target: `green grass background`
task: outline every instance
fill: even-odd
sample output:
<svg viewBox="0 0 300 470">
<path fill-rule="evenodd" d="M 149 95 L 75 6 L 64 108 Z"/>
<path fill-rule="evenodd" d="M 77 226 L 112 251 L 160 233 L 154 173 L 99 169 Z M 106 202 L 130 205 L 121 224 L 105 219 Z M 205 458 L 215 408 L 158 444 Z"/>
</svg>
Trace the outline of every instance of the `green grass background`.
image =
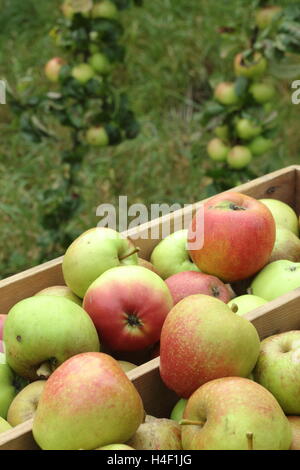
<svg viewBox="0 0 300 470">
<path fill-rule="evenodd" d="M 208 0 L 145 0 L 144 8 L 132 8 L 122 14 L 126 32 L 124 39 L 127 49 L 126 69 L 121 67 L 117 75 L 117 83 L 127 90 L 133 107 L 142 125 L 142 132 L 136 140 L 126 142 L 115 148 L 94 151 L 87 155 L 81 170 L 77 188 L 84 202 L 79 214 L 70 221 L 68 230 L 79 232 L 97 224 L 96 209 L 99 204 L 106 202 L 116 203 L 119 195 L 127 195 L 129 204 L 142 201 L 148 206 L 152 203 L 191 203 L 202 198 L 210 181 L 203 176 L 207 163 L 205 148 L 207 137 L 200 126 L 198 117 L 202 104 L 211 94 L 209 80 L 217 75 L 232 79 L 231 53 L 224 59 L 224 46 L 218 27 L 231 26 L 240 29 L 240 35 L 234 37 L 235 50 L 246 49 L 249 29 L 249 19 L 254 13 L 251 1 L 225 0 L 215 2 Z M 64 136 L 56 143 L 31 144 L 25 141 L 19 132 L 17 122 L 7 106 L 1 105 L 0 110 L 0 225 L 0 277 L 5 277 L 40 262 L 40 247 L 38 240 L 48 241 L 40 223 L 42 194 L 45 189 L 58 187 L 62 176 L 58 153 L 67 145 Z M 54 55 L 59 54 L 48 34 L 59 15 L 60 0 L 1 0 L 0 35 L 0 78 L 5 77 L 16 87 L 28 82 L 34 93 L 46 90 L 48 85 L 44 79 L 43 66 Z M 277 104 L 281 114 L 281 142 L 276 157 L 268 156 L 269 170 L 299 162 L 299 107 L 291 104 L 290 81 L 279 83 L 280 98 Z M 53 246 L 52 258 L 61 253 Z M 265 165 L 265 161 L 256 160 L 255 166 Z M 275 3 L 283 5 L 291 2 L 280 1 Z"/>
</svg>

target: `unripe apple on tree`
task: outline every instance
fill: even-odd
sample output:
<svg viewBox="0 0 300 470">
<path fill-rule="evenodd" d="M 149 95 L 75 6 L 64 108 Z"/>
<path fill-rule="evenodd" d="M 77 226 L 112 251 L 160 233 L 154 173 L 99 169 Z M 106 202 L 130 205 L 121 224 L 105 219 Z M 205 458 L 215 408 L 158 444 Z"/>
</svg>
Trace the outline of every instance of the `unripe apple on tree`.
<svg viewBox="0 0 300 470">
<path fill-rule="evenodd" d="M 72 77 L 80 83 L 83 84 L 87 83 L 90 80 L 95 76 L 95 72 L 93 68 L 88 64 L 83 63 L 78 65 L 73 68 L 71 73 Z"/>
<path fill-rule="evenodd" d="M 99 3 L 95 4 L 92 10 L 92 18 L 97 19 L 95 18 L 100 18 L 112 20 L 116 20 L 118 17 L 118 10 L 115 4 L 108 0 L 104 0 Z"/>
<path fill-rule="evenodd" d="M 227 158 L 227 162 L 230 168 L 237 169 L 237 170 L 241 169 L 245 167 L 250 163 L 252 159 L 252 154 L 248 147 L 242 146 L 234 146 L 229 152 Z"/>
<path fill-rule="evenodd" d="M 103 127 L 91 127 L 86 133 L 86 140 L 89 145 L 97 147 L 105 147 L 109 145 L 109 137 L 107 132 L 105 128 Z"/>
<path fill-rule="evenodd" d="M 240 103 L 240 98 L 237 94 L 235 88 L 235 83 L 229 82 L 221 82 L 216 88 L 214 94 L 215 99 L 220 103 L 227 106 L 231 106 L 236 105 Z"/>
<path fill-rule="evenodd" d="M 57 57 L 55 57 L 48 62 L 45 67 L 45 74 L 49 81 L 56 83 L 59 81 L 59 76 L 61 68 L 66 64 L 65 60 L 61 58 Z"/>
<path fill-rule="evenodd" d="M 218 138 L 214 138 L 209 142 L 207 146 L 207 150 L 208 154 L 212 160 L 217 161 L 225 161 L 227 156 L 230 149 L 230 147 L 225 144 L 222 140 Z"/>
<path fill-rule="evenodd" d="M 221 126 L 217 126 L 214 130 L 215 135 L 221 139 L 227 141 L 229 138 L 229 126 L 227 125 L 223 125 Z"/>
<path fill-rule="evenodd" d="M 242 53 L 236 55 L 234 62 L 234 68 L 236 76 L 241 76 L 245 77 L 249 79 L 256 79 L 264 75 L 268 67 L 268 63 L 265 57 L 259 52 L 255 52 L 251 60 L 245 59 Z"/>
<path fill-rule="evenodd" d="M 96 72 L 104 75 L 110 73 L 112 69 L 112 65 L 108 59 L 105 55 L 99 52 L 90 57 L 89 62 L 89 63 L 95 71 Z"/>
<path fill-rule="evenodd" d="M 271 25 L 274 21 L 280 18 L 280 15 L 282 11 L 282 7 L 278 6 L 268 6 L 266 7 L 261 9 L 256 12 L 256 24 L 260 30 L 265 29 Z"/>
<path fill-rule="evenodd" d="M 255 138 L 249 143 L 248 147 L 252 154 L 252 155 L 256 156 L 260 156 L 264 154 L 269 151 L 272 147 L 274 142 L 270 139 L 264 137 L 264 136 L 260 135 Z"/>
<path fill-rule="evenodd" d="M 262 131 L 262 126 L 259 125 L 247 118 L 241 118 L 236 121 L 235 126 L 236 127 L 236 131 L 239 137 L 244 140 L 250 140 L 260 135 Z"/>
<path fill-rule="evenodd" d="M 274 86 L 270 83 L 266 83 L 262 82 L 263 83 L 255 82 L 257 83 L 253 83 L 249 89 L 249 91 L 253 97 L 256 102 L 260 104 L 264 104 L 271 101 L 275 96 L 276 94 L 276 90 Z"/>
</svg>

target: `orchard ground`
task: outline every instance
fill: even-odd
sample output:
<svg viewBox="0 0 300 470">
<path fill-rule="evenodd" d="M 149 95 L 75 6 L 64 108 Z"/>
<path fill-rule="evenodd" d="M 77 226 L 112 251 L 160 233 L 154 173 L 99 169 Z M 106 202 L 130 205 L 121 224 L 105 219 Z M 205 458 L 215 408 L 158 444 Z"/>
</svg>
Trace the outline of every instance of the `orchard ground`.
<svg viewBox="0 0 300 470">
<path fill-rule="evenodd" d="M 122 68 L 116 71 L 116 81 L 127 89 L 133 107 L 142 125 L 142 132 L 136 140 L 126 142 L 118 147 L 91 151 L 84 161 L 77 190 L 84 202 L 80 212 L 68 225 L 69 232 L 75 235 L 97 224 L 96 208 L 104 202 L 117 205 L 119 194 L 127 194 L 129 204 L 141 203 L 145 204 L 178 203 L 182 205 L 200 200 L 207 195 L 208 178 L 202 178 L 208 161 L 206 150 L 208 138 L 199 124 L 199 114 L 203 102 L 211 96 L 210 85 L 214 85 L 218 77 L 232 79 L 232 59 L 236 53 L 247 48 L 249 33 L 249 15 L 254 14 L 253 3 L 234 0 L 219 2 L 217 11 L 212 1 L 161 0 L 160 2 L 146 2 L 142 8 L 132 8 L 122 14 L 126 32 L 124 39 L 127 50 L 127 72 Z M 0 105 L 1 140 L 0 145 L 0 202 L 1 230 L 0 277 L 4 277 L 44 261 L 40 257 L 41 245 L 49 245 L 49 259 L 62 254 L 61 249 L 44 232 L 40 222 L 41 214 L 40 199 L 46 188 L 55 188 L 60 185 L 62 172 L 69 168 L 59 166 L 58 151 L 66 146 L 68 136 L 58 129 L 58 141 L 36 144 L 25 141 L 18 131 L 17 123 L 6 105 Z M 59 15 L 60 0 L 45 2 L 14 0 L 3 0 L 0 22 L 0 78 L 6 77 L 14 88 L 28 88 L 28 93 L 47 90 L 49 85 L 42 72 L 46 61 L 59 54 L 48 34 Z M 276 146 L 276 154 L 255 160 L 255 167 L 264 173 L 295 163 L 299 163 L 299 136 L 298 125 L 300 106 L 291 103 L 291 78 L 280 84 L 280 99 L 275 102 L 281 113 L 282 143 Z M 235 27 L 245 33 L 233 37 L 232 46 L 224 49 L 219 31 L 222 26 Z M 276 2 L 281 5 L 292 3 L 291 1 Z"/>
</svg>

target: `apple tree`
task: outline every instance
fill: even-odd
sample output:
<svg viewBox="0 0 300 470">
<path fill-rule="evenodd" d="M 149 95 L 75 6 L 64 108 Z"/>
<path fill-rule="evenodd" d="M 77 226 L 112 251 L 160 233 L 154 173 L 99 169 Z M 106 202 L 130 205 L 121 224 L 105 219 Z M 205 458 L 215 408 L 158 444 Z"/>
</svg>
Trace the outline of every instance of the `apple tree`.
<svg viewBox="0 0 300 470">
<path fill-rule="evenodd" d="M 69 137 L 69 145 L 62 149 L 60 158 L 63 178 L 59 188 L 47 190 L 40 199 L 43 206 L 42 224 L 46 231 L 41 241 L 43 245 L 41 259 L 53 256 L 53 247 L 60 247 L 59 251 L 67 247 L 76 234 L 68 234 L 64 229 L 67 221 L 71 219 L 80 207 L 81 199 L 74 187 L 85 157 L 91 148 L 101 148 L 111 145 L 117 145 L 127 139 L 134 139 L 139 132 L 139 125 L 129 104 L 127 95 L 115 85 L 114 72 L 117 65 L 125 61 L 125 50 L 121 40 L 124 32 L 124 27 L 121 22 L 121 11 L 129 7 L 142 4 L 142 0 L 65 0 L 61 6 L 61 16 L 50 34 L 54 41 L 61 51 L 61 56 L 50 59 L 47 63 L 44 72 L 49 84 L 49 91 L 34 96 L 24 93 L 20 95 L 10 91 L 9 96 L 11 106 L 18 117 L 22 134 L 31 141 L 38 143 L 45 139 L 56 139 L 57 121 L 61 128 L 67 130 Z"/>
</svg>

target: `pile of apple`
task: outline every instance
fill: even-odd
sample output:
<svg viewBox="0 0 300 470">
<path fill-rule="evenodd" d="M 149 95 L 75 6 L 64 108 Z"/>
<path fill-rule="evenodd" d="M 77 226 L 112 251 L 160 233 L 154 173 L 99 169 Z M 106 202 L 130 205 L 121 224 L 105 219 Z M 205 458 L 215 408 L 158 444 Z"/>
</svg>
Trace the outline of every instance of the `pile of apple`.
<svg viewBox="0 0 300 470">
<path fill-rule="evenodd" d="M 16 304 L 6 316 L 1 316 L 0 340 L 4 324 L 0 371 L 0 430 L 4 431 L 33 417 L 33 435 L 41 449 L 140 449 L 144 450 L 265 449 L 282 450 L 300 447 L 300 330 L 278 334 L 260 342 L 256 328 L 243 316 L 249 311 L 283 294 L 300 286 L 300 255 L 299 220 L 294 210 L 285 203 L 271 199 L 258 200 L 238 193 L 228 192 L 210 199 L 194 217 L 189 229 L 176 232 L 162 240 L 153 250 L 150 263 L 138 257 L 139 248 L 131 240 L 109 228 L 94 228 L 84 233 L 70 245 L 64 256 L 62 267 L 66 285 L 50 287 Z M 165 385 L 177 394 L 178 402 L 169 418 L 161 419 L 146 415 L 141 398 L 125 373 L 136 365 L 125 361 L 129 358 L 152 357 L 160 355 L 160 374 Z M 233 292 L 241 286 L 250 286 L 250 291 L 236 298 Z"/>
</svg>

